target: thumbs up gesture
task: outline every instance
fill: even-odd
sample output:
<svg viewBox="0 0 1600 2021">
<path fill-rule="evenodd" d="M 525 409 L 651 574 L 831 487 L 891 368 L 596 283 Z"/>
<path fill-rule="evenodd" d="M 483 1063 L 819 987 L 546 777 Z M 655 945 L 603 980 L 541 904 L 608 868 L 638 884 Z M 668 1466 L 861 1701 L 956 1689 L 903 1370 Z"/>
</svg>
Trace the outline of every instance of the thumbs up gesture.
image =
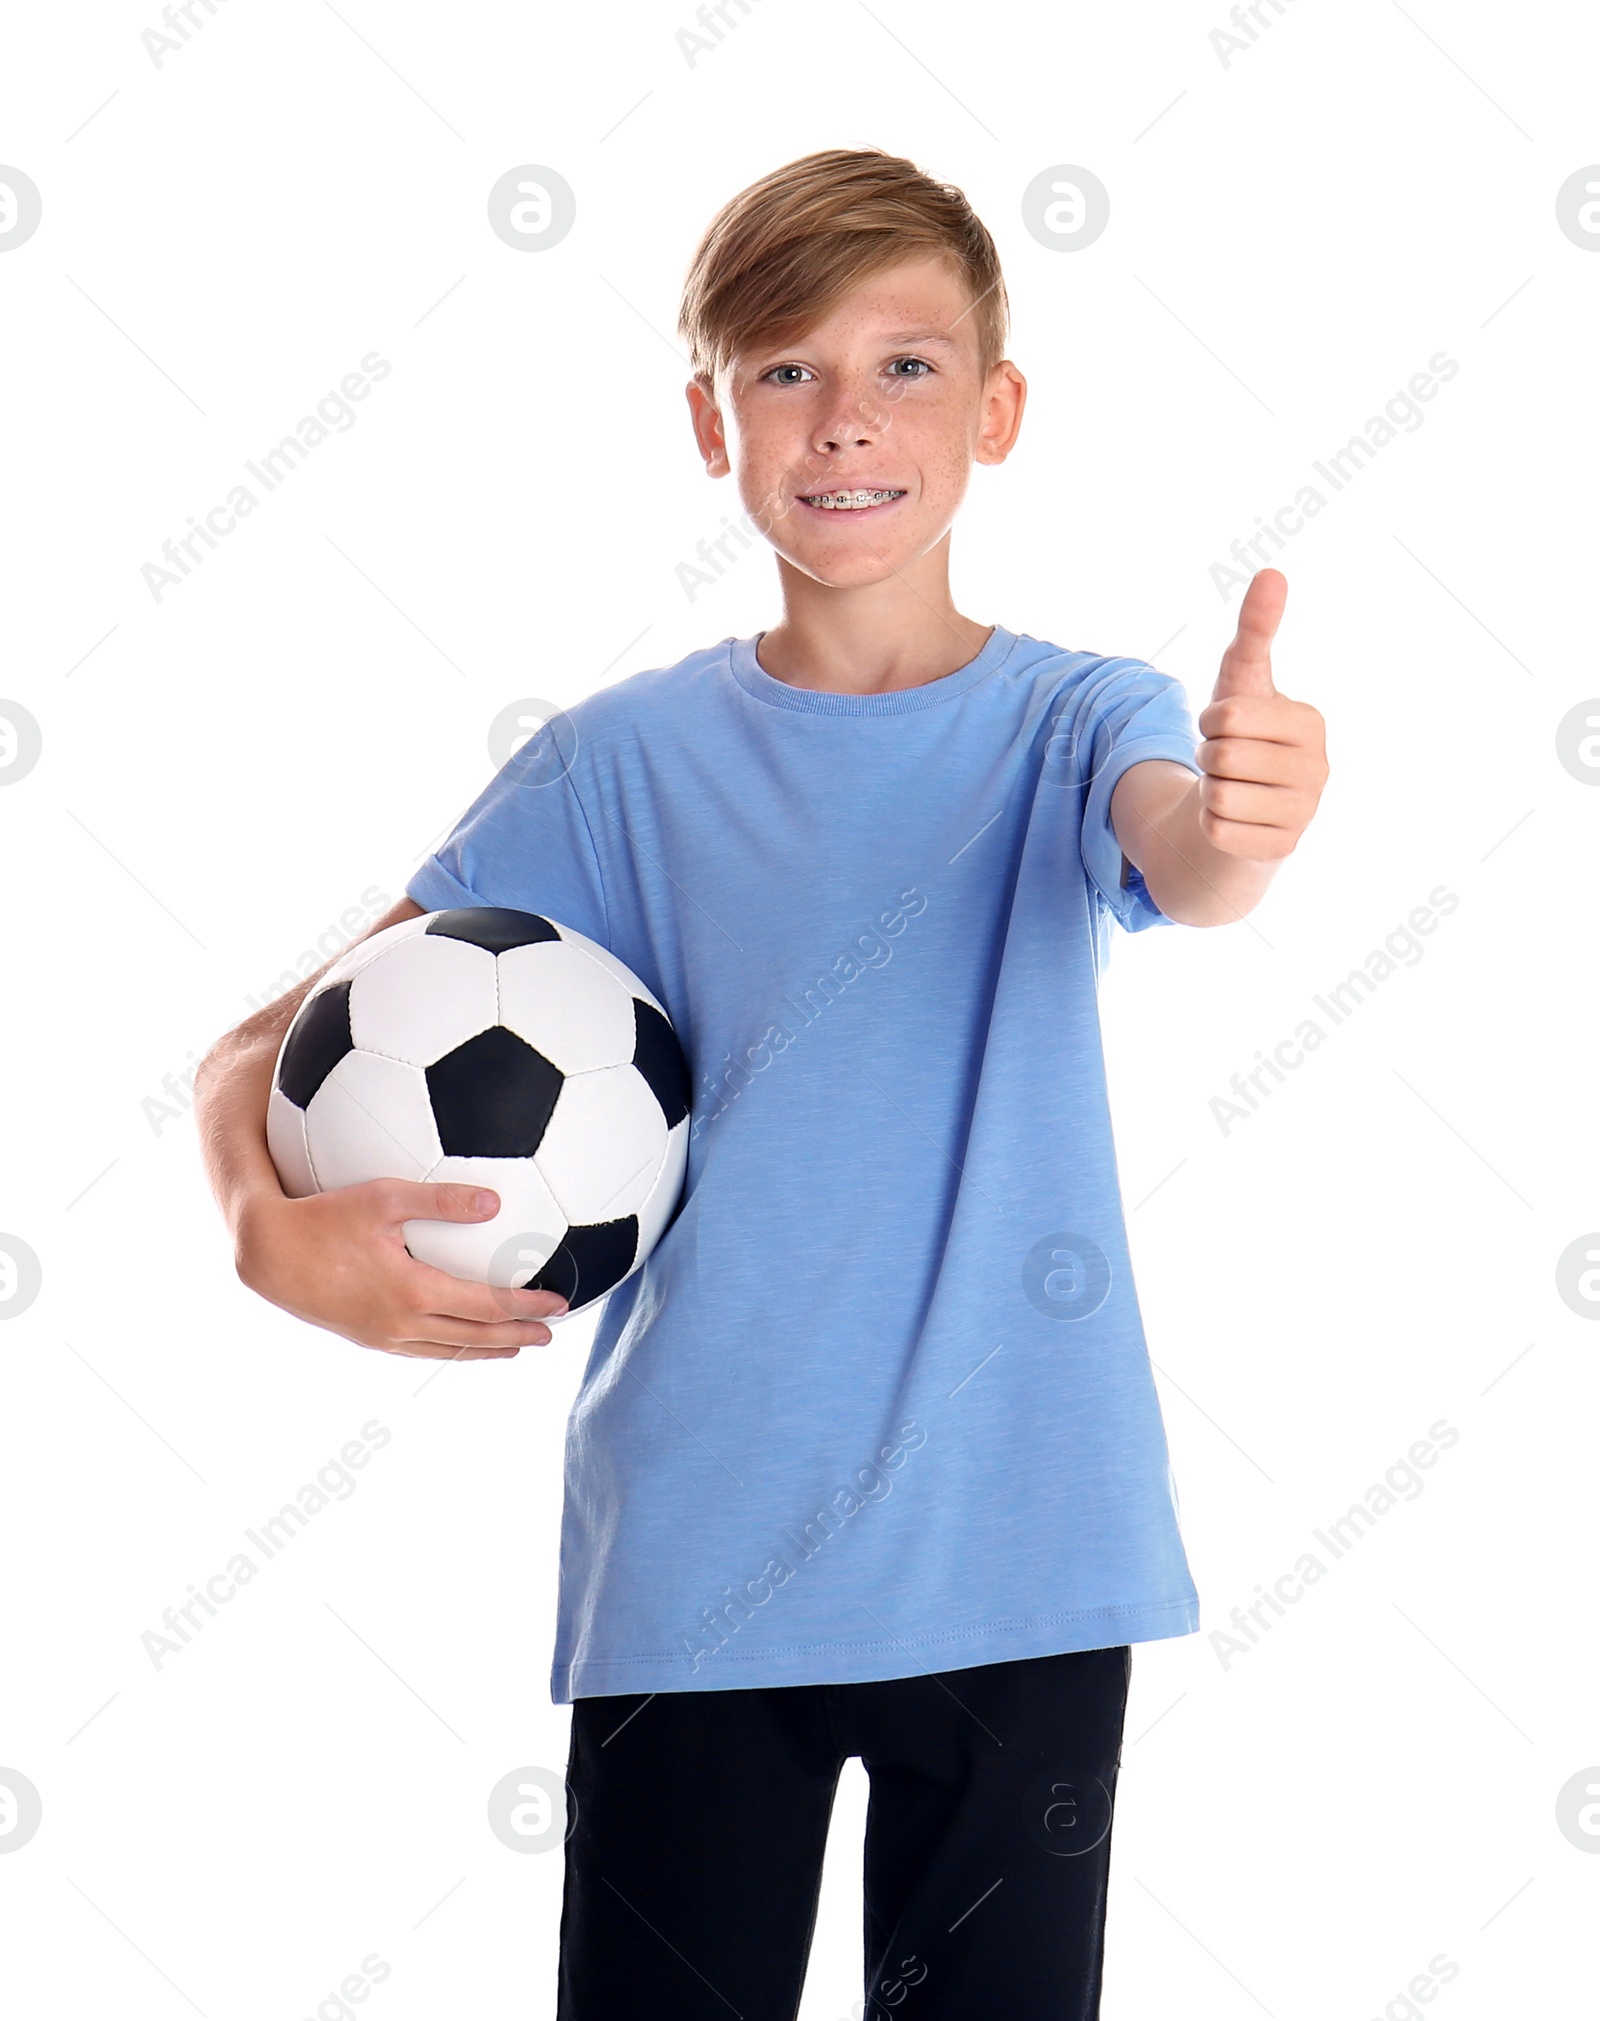
<svg viewBox="0 0 1600 2021">
<path fill-rule="evenodd" d="M 1201 769 L 1199 826 L 1205 839 L 1225 854 L 1259 861 L 1275 861 L 1290 854 L 1315 813 L 1328 774 L 1323 717 L 1314 707 L 1279 694 L 1273 684 L 1270 650 L 1288 596 L 1286 578 L 1274 569 L 1262 569 L 1251 580 L 1241 605 L 1236 635 L 1223 656 L 1211 703 L 1199 714 L 1197 726 L 1203 739 L 1195 759 Z"/>
</svg>

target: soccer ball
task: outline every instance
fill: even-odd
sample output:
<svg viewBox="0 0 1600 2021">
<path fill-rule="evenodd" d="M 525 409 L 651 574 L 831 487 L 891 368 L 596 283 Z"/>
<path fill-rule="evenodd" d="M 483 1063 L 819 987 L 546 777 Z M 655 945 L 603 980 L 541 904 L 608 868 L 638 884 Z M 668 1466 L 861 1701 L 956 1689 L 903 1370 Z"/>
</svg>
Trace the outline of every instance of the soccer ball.
<svg viewBox="0 0 1600 2021">
<path fill-rule="evenodd" d="M 269 1098 L 266 1139 L 285 1192 L 294 1198 L 382 1177 L 486 1184 L 502 1198 L 496 1217 L 475 1224 L 409 1219 L 402 1234 L 412 1256 L 456 1276 L 497 1286 L 557 1290 L 574 1313 L 603 1297 L 641 1265 L 674 1217 L 686 1166 L 690 1087 L 687 1065 L 666 1013 L 638 978 L 605 948 L 557 921 L 511 909 L 471 908 L 424 914 L 371 935 L 338 960 L 300 1006 L 282 1041 Z"/>
</svg>

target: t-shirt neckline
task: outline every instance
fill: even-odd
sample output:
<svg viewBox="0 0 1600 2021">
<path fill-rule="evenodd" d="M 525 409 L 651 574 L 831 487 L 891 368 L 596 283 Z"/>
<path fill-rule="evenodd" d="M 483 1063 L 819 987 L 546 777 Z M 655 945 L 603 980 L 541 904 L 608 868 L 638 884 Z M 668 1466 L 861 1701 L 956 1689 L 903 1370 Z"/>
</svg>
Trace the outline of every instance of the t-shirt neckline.
<svg viewBox="0 0 1600 2021">
<path fill-rule="evenodd" d="M 745 638 L 730 638 L 727 642 L 729 670 L 746 692 L 769 705 L 807 713 L 854 716 L 899 714 L 934 707 L 967 691 L 1002 664 L 1017 642 L 1016 636 L 997 623 L 974 659 L 949 674 L 909 688 L 861 695 L 796 687 L 771 675 L 758 663 L 757 646 L 764 632 Z"/>
</svg>

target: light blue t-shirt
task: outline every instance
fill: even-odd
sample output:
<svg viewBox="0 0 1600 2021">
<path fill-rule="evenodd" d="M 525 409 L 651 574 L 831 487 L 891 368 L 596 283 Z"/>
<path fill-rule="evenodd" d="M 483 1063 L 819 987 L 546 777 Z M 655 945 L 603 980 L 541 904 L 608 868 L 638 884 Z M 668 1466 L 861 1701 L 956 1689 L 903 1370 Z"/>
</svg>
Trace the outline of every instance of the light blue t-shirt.
<svg viewBox="0 0 1600 2021">
<path fill-rule="evenodd" d="M 1130 764 L 1164 758 L 1198 769 L 1183 688 L 1142 661 L 1074 652 L 996 627 L 977 659 L 943 679 L 867 697 L 794 688 L 759 666 L 755 639 L 728 640 L 597 692 L 547 724 L 510 759 L 406 887 L 424 909 L 499 905 L 550 915 L 611 948 L 665 1005 L 689 1059 L 694 1096 L 683 1206 L 648 1260 L 605 1304 L 569 1422 L 553 1698 L 876 1680 L 1196 1632 L 1198 1613 L 1127 1251 L 1104 1075 L 1096 989 L 1114 921 L 1135 932 L 1164 920 L 1110 827 L 1111 791 Z"/>
</svg>

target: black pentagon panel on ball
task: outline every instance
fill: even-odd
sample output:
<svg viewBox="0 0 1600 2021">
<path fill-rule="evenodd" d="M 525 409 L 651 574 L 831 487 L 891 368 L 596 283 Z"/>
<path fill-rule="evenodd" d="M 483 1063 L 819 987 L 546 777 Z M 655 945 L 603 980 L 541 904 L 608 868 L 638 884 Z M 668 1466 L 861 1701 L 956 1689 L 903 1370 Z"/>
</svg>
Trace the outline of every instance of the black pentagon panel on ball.
<svg viewBox="0 0 1600 2021">
<path fill-rule="evenodd" d="M 539 1149 L 564 1080 L 558 1069 L 506 1027 L 492 1025 L 426 1068 L 428 1091 L 443 1153 L 446 1157 L 532 1158 Z"/>
<path fill-rule="evenodd" d="M 669 1022 L 651 1005 L 636 997 L 634 1003 L 636 1033 L 633 1062 L 660 1104 L 669 1130 L 690 1112 L 690 1088 L 688 1068 L 676 1036 Z"/>
<path fill-rule="evenodd" d="M 565 1298 L 571 1311 L 598 1299 L 626 1277 L 635 1262 L 639 1233 L 637 1217 L 628 1216 L 610 1222 L 570 1227 L 558 1248 L 524 1288 L 554 1291 Z"/>
<path fill-rule="evenodd" d="M 482 907 L 445 910 L 430 917 L 424 933 L 462 940 L 496 954 L 525 945 L 558 940 L 560 936 L 552 923 L 544 917 L 515 909 Z"/>
<path fill-rule="evenodd" d="M 278 1089 L 303 1111 L 342 1058 L 353 1049 L 349 1008 L 351 981 L 346 980 L 317 991 L 303 1007 L 282 1050 L 278 1068 Z"/>
</svg>

